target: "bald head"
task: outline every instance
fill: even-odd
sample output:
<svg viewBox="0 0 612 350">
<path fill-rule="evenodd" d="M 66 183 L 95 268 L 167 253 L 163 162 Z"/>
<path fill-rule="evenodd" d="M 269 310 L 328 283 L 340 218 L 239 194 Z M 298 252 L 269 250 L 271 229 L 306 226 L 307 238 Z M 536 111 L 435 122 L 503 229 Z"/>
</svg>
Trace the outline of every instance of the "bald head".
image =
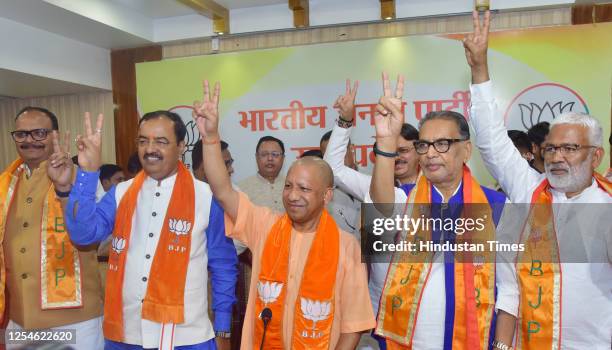
<svg viewBox="0 0 612 350">
<path fill-rule="evenodd" d="M 308 167 L 312 169 L 316 174 L 316 178 L 321 180 L 321 184 L 327 188 L 333 187 L 333 172 L 331 168 L 328 163 L 324 160 L 317 157 L 308 156 L 299 159 L 294 162 L 291 166 L 288 172 L 289 173 L 296 167 Z"/>
<path fill-rule="evenodd" d="M 323 159 L 316 157 L 304 157 L 294 162 L 291 166 L 287 174 L 283 191 L 283 203 L 287 213 L 297 230 L 299 225 L 305 232 L 316 227 L 321 214 L 327 205 L 333 198 L 333 173 L 331 168 Z"/>
</svg>

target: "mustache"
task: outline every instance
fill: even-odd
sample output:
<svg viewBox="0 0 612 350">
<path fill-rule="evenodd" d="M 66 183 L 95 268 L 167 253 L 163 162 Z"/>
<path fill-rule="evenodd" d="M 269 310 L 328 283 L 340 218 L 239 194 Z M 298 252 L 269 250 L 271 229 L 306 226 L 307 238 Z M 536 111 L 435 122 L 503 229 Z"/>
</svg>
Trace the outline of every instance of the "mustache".
<svg viewBox="0 0 612 350">
<path fill-rule="evenodd" d="M 162 155 L 156 152 L 152 153 L 148 153 L 144 154 L 143 159 L 148 160 L 146 159 L 155 158 L 163 159 Z"/>
<path fill-rule="evenodd" d="M 565 164 L 552 164 L 548 166 L 545 167 L 549 168 L 547 169 L 551 171 L 554 170 L 562 170 L 569 171 L 571 167 Z"/>
<path fill-rule="evenodd" d="M 19 146 L 20 149 L 31 149 L 29 148 L 38 149 L 44 149 L 46 145 L 34 143 L 21 143 Z"/>
</svg>

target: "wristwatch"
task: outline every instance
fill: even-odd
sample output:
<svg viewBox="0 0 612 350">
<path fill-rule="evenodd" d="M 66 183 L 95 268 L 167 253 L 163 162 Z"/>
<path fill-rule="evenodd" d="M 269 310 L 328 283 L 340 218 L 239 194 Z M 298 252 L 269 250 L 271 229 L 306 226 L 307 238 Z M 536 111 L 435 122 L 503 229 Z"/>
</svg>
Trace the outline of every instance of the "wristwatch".
<svg viewBox="0 0 612 350">
<path fill-rule="evenodd" d="M 513 347 L 506 344 L 500 341 L 496 340 L 495 339 L 492 343 L 493 349 L 504 350 L 513 350 Z"/>
<path fill-rule="evenodd" d="M 397 151 L 392 153 L 382 151 L 379 149 L 378 148 L 376 144 L 373 147 L 373 151 L 375 155 L 378 155 L 389 158 L 394 158 L 399 156 L 399 154 Z"/>
<path fill-rule="evenodd" d="M 69 190 L 65 192 L 57 191 L 59 190 L 55 189 L 56 196 L 59 198 L 68 198 L 70 194 L 71 190 Z"/>
<path fill-rule="evenodd" d="M 215 337 L 227 339 L 231 338 L 231 332 L 215 331 Z"/>
</svg>

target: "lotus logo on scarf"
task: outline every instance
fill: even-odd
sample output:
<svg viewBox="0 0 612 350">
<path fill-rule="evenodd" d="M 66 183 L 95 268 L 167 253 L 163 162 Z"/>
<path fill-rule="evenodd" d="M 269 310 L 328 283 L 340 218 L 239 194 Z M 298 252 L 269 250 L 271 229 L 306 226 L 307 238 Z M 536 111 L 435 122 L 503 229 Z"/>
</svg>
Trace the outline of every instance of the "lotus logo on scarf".
<svg viewBox="0 0 612 350">
<path fill-rule="evenodd" d="M 589 110 L 583 98 L 577 92 L 566 86 L 553 83 L 544 83 L 528 87 L 519 93 L 512 101 L 508 107 L 505 114 L 505 118 L 508 129 L 516 129 L 521 130 L 530 129 L 532 126 L 541 122 L 551 122 L 561 114 L 569 112 L 574 112 L 589 113 Z"/>
<path fill-rule="evenodd" d="M 476 269 L 479 269 L 484 265 L 485 261 L 484 262 L 485 258 L 481 255 L 475 255 L 473 259 L 473 264 Z"/>
<path fill-rule="evenodd" d="M 539 229 L 535 229 L 530 238 L 529 237 L 530 242 L 534 244 L 534 245 L 543 240 L 543 235 L 541 230 Z"/>
<path fill-rule="evenodd" d="M 126 242 L 125 239 L 118 237 L 114 237 L 111 242 L 112 248 L 117 254 L 119 254 L 124 250 Z"/>
<path fill-rule="evenodd" d="M 330 316 L 331 308 L 331 302 L 317 301 L 301 297 L 301 310 L 305 318 L 313 321 L 313 326 L 311 331 L 309 332 L 305 330 L 302 333 L 302 337 L 309 338 L 319 338 L 323 335 L 322 332 L 316 332 L 316 322 L 321 321 L 326 319 Z"/>
<path fill-rule="evenodd" d="M 189 232 L 191 228 L 191 223 L 185 220 L 173 219 L 169 219 L 168 222 L 170 232 L 176 234 L 175 240 L 173 241 L 178 242 L 178 238 L 182 235 L 187 235 Z"/>
<path fill-rule="evenodd" d="M 258 281 L 257 288 L 259 298 L 263 301 L 265 305 L 275 302 L 278 298 L 281 292 L 284 283 L 273 282 L 267 281 L 266 282 Z"/>
</svg>

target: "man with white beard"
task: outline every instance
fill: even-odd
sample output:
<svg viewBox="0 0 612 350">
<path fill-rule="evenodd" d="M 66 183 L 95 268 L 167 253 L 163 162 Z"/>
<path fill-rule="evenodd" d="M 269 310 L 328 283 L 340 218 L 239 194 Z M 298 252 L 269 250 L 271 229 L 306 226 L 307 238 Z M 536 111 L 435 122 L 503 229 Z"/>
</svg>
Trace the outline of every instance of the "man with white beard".
<svg viewBox="0 0 612 350">
<path fill-rule="evenodd" d="M 602 129 L 598 120 L 586 114 L 572 112 L 560 115 L 550 124 L 550 132 L 543 143 L 544 174 L 536 173 L 514 147 L 506 132 L 503 119 L 497 109 L 489 76 L 487 60 L 489 13 L 485 13 L 484 26 L 480 25 L 478 13 L 474 12 L 474 32 L 464 39 L 466 57 L 472 73 L 470 121 L 475 131 L 476 144 L 489 171 L 499 183 L 512 202 L 529 204 L 529 215 L 520 236 L 520 242 L 526 244 L 525 259 L 520 259 L 509 269 L 501 268 L 497 275 L 514 286 L 498 291 L 500 295 L 514 295 L 514 305 L 507 305 L 498 314 L 494 349 L 510 349 L 515 331 L 515 321 L 519 321 L 514 346 L 518 349 L 550 350 L 555 349 L 610 349 L 612 336 L 612 232 L 609 215 L 612 198 L 612 184 L 593 170 L 600 164 L 604 155 L 602 144 Z M 584 258 L 575 258 L 583 248 Z"/>
</svg>

